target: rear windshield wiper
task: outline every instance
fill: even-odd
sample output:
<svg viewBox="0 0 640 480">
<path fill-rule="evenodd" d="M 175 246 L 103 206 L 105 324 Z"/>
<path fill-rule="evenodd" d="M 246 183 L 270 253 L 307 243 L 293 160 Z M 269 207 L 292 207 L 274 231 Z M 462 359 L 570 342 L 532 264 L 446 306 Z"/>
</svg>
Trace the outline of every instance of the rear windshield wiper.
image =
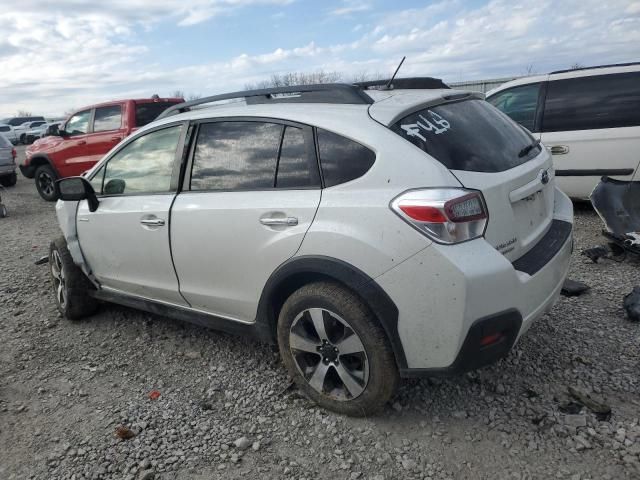
<svg viewBox="0 0 640 480">
<path fill-rule="evenodd" d="M 528 145 L 521 149 L 518 155 L 519 159 L 525 156 L 540 144 L 540 139 L 535 139 L 534 142 L 529 145 Z"/>
</svg>

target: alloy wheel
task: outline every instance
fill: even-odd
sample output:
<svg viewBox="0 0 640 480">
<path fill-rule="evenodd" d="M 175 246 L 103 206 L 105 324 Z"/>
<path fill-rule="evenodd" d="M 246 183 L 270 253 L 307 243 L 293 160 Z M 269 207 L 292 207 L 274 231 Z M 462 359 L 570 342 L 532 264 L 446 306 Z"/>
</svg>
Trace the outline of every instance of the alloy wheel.
<svg viewBox="0 0 640 480">
<path fill-rule="evenodd" d="M 54 181 L 50 174 L 46 172 L 41 172 L 38 177 L 38 184 L 40 191 L 46 195 L 46 196 L 50 196 L 54 194 L 55 187 L 54 186 Z"/>
<path fill-rule="evenodd" d="M 300 313 L 292 323 L 289 334 L 289 347 L 296 366 L 309 385 L 316 391 L 337 401 L 347 401 L 358 397 L 366 388 L 369 377 L 369 363 L 362 340 L 345 320 L 335 313 L 321 308 L 310 308 Z"/>
<path fill-rule="evenodd" d="M 56 299 L 62 309 L 64 309 L 66 305 L 67 299 L 66 285 L 65 274 L 61 258 L 57 250 L 53 250 L 50 263 L 51 265 L 51 271 L 56 295 Z"/>
</svg>

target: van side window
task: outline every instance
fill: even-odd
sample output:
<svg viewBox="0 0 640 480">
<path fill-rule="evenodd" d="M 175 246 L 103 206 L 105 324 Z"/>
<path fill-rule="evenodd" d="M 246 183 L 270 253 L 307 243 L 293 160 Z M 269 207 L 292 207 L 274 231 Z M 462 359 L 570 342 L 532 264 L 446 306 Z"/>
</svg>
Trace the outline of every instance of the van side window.
<svg viewBox="0 0 640 480">
<path fill-rule="evenodd" d="M 540 87 L 541 83 L 535 83 L 512 88 L 499 92 L 486 100 L 507 115 L 513 120 L 520 124 L 529 130 L 534 132 L 535 123 Z"/>
<path fill-rule="evenodd" d="M 542 131 L 546 132 L 582 130 L 640 126 L 640 71 L 629 73 L 591 76 L 562 80 L 549 81 L 544 114 L 542 122 Z"/>
<path fill-rule="evenodd" d="M 366 147 L 356 142 L 331 132 L 318 128 L 317 133 L 319 148 L 321 166 L 325 187 L 329 187 L 350 181 L 363 176 L 372 166 L 375 161 L 375 153 Z"/>
</svg>

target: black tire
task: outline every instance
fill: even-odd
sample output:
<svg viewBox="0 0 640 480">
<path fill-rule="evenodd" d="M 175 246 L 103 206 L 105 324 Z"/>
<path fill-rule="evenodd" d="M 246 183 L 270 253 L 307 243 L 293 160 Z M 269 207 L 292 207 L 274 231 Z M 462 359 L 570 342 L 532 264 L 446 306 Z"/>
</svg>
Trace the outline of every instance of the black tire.
<svg viewBox="0 0 640 480">
<path fill-rule="evenodd" d="M 74 263 L 64 238 L 60 237 L 50 243 L 49 256 L 49 268 L 57 307 L 62 315 L 71 320 L 76 320 L 93 314 L 97 308 L 97 301 L 88 294 L 95 288 L 84 274 Z"/>
<path fill-rule="evenodd" d="M 57 200 L 57 197 L 55 189 L 55 182 L 58 178 L 53 168 L 49 165 L 42 165 L 37 168 L 34 177 L 37 190 L 42 198 L 47 201 L 53 201 Z"/>
<path fill-rule="evenodd" d="M 5 187 L 10 187 L 14 186 L 17 182 L 17 174 L 14 172 L 11 174 L 0 177 L 0 184 Z"/>
<path fill-rule="evenodd" d="M 27 139 L 26 134 L 21 134 L 20 139 L 20 143 L 21 143 L 26 145 L 27 141 Z"/>
<path fill-rule="evenodd" d="M 287 369 L 301 391 L 308 397 L 322 407 L 335 412 L 352 416 L 366 416 L 379 411 L 392 397 L 400 380 L 393 353 L 383 329 L 364 302 L 352 292 L 338 283 L 328 282 L 317 282 L 303 286 L 288 298 L 280 311 L 277 334 L 280 353 Z M 312 311 L 322 311 L 322 323 L 330 342 L 321 343 L 322 336 L 317 334 L 317 329 L 310 331 L 308 322 Z M 291 347 L 291 340 L 296 341 L 295 329 L 314 338 L 316 353 L 306 343 L 304 351 Z M 369 372 L 350 377 L 357 380 L 357 391 L 363 389 L 354 397 L 338 372 L 338 368 L 342 368 L 342 374 L 347 370 L 353 372 Z M 346 344 L 345 339 L 351 339 L 354 333 L 365 353 L 349 354 L 339 353 L 339 347 Z M 327 374 L 321 374 L 320 391 L 309 383 L 321 366 Z M 337 328 L 343 335 L 332 338 L 330 328 Z M 324 357 L 328 345 L 328 357 Z"/>
</svg>

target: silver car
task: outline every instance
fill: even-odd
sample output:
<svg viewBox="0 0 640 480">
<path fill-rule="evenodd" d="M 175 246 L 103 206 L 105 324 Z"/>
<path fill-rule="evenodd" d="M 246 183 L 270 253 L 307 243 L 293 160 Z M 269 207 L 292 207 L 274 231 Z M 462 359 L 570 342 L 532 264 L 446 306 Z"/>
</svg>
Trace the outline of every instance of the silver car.
<svg viewBox="0 0 640 480">
<path fill-rule="evenodd" d="M 16 157 L 16 151 L 11 142 L 4 135 L 0 133 L 0 185 L 7 187 L 14 186 L 17 180 L 15 159 Z"/>
</svg>

